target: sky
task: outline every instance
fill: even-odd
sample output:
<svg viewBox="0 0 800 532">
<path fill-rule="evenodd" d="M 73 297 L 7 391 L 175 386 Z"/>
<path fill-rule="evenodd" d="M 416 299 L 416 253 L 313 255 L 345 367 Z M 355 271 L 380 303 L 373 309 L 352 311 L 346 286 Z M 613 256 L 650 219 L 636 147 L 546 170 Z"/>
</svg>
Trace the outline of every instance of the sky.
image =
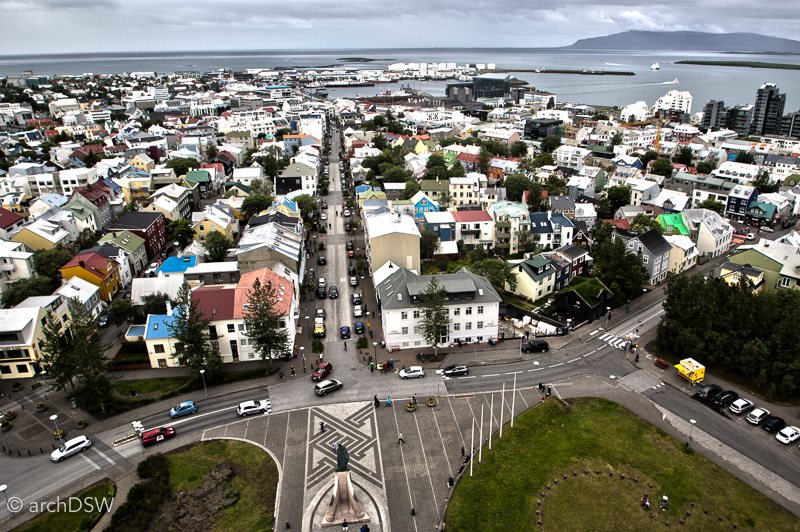
<svg viewBox="0 0 800 532">
<path fill-rule="evenodd" d="M 800 4 L 797 0 L 616 0 L 607 3 L 594 0 L 348 0 L 341 1 L 301 0 L 283 1 L 263 0 L 0 0 L 0 55 L 115 52 L 126 51 L 229 50 L 294 50 L 457 47 L 546 47 L 570 45 L 580 38 L 600 36 L 631 30 L 671 31 L 746 32 L 797 39 Z"/>
</svg>

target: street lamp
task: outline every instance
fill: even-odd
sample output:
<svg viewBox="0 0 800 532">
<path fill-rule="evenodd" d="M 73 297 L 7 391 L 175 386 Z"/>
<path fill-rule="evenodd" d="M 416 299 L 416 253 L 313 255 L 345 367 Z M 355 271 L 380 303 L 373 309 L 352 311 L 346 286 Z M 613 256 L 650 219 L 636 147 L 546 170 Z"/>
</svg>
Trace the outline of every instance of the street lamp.
<svg viewBox="0 0 800 532">
<path fill-rule="evenodd" d="M 475 365 L 477 365 L 477 346 L 479 342 L 480 341 L 476 338 L 474 342 L 474 351 Z"/>
<path fill-rule="evenodd" d="M 692 438 L 693 428 L 696 423 L 696 420 L 692 419 L 690 419 L 691 426 L 690 427 L 690 432 L 689 439 L 686 444 L 686 448 L 688 451 Z"/>
<path fill-rule="evenodd" d="M 643 292 L 642 307 L 642 311 L 644 307 L 645 296 L 646 297 L 647 290 L 643 288 Z"/>
<path fill-rule="evenodd" d="M 309 340 L 311 340 L 311 331 L 309 322 L 310 318 L 310 316 L 305 316 L 306 322 L 307 320 L 307 325 Z"/>
<path fill-rule="evenodd" d="M 56 434 L 58 434 L 60 442 L 63 446 L 63 440 L 60 433 L 58 428 L 57 421 L 58 415 L 52 415 L 51 417 L 50 415 L 50 420 L 54 421 L 54 422 L 56 429 Z"/>
<path fill-rule="evenodd" d="M 374 360 L 377 360 L 377 346 L 378 342 L 373 342 L 374 350 Z"/>
<path fill-rule="evenodd" d="M 305 359 L 304 350 L 304 346 L 300 346 L 299 350 L 301 351 L 302 359 L 305 367 Z"/>
<path fill-rule="evenodd" d="M 607 307 L 607 318 L 606 331 L 608 331 L 608 326 L 611 310 L 611 308 L 609 307 Z"/>
<path fill-rule="evenodd" d="M 0 489 L 4 494 L 7 507 L 13 516 L 15 516 L 15 514 L 8 504 L 9 503 L 8 498 L 6 492 L 8 486 L 5 484 L 1 485 L 0 484 Z"/>
<path fill-rule="evenodd" d="M 201 375 L 202 380 L 203 380 L 205 395 L 206 399 L 208 398 L 207 389 L 205 380 L 204 376 L 205 370 L 203 369 L 199 371 Z"/>
<path fill-rule="evenodd" d="M 569 318 L 565 321 L 567 321 L 568 331 L 568 336 L 571 336 L 571 323 L 572 319 L 570 318 Z"/>
</svg>

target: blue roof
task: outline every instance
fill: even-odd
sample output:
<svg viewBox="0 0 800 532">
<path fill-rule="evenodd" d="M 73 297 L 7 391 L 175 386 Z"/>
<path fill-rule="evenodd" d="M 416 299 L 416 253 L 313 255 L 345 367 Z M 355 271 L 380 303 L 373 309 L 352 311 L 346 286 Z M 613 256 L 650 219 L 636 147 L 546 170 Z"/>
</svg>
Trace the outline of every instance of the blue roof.
<svg viewBox="0 0 800 532">
<path fill-rule="evenodd" d="M 144 336 L 145 330 L 146 327 L 142 325 L 134 325 L 130 327 L 129 326 L 128 332 L 127 330 L 126 336 Z"/>
<path fill-rule="evenodd" d="M 560 213 L 551 213 L 551 221 L 562 225 L 566 227 L 574 227 L 572 220 Z"/>
<path fill-rule="evenodd" d="M 51 206 L 59 207 L 67 203 L 70 200 L 65 196 L 59 194 L 51 193 L 49 194 L 43 195 L 38 198 L 40 200 Z"/>
<path fill-rule="evenodd" d="M 174 319 L 173 316 L 167 315 L 148 315 L 146 326 L 145 340 L 154 339 L 161 339 L 170 338 L 171 334 L 168 325 L 172 324 Z"/>
<path fill-rule="evenodd" d="M 122 187 L 115 182 L 111 179 L 109 178 L 105 178 L 101 180 L 105 185 L 109 186 L 110 189 L 116 193 L 118 193 L 122 191 Z"/>
<path fill-rule="evenodd" d="M 360 193 L 372 190 L 372 187 L 368 185 L 362 185 L 357 187 L 356 186 L 355 192 L 356 194 L 360 194 Z"/>
<path fill-rule="evenodd" d="M 196 265 L 197 256 L 190 255 L 189 256 L 179 257 L 168 257 L 162 264 L 158 271 L 158 272 L 173 273 L 185 272 L 187 269 Z"/>
<path fill-rule="evenodd" d="M 553 230 L 551 222 L 546 212 L 537 212 L 533 213 L 530 213 L 530 233 L 552 233 Z"/>
</svg>

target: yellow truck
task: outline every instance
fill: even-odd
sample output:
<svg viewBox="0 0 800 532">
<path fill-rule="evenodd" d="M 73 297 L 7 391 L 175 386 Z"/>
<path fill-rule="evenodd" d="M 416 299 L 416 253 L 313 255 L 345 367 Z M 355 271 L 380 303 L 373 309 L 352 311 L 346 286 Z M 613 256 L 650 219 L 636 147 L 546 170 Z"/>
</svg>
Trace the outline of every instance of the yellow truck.
<svg viewBox="0 0 800 532">
<path fill-rule="evenodd" d="M 325 337 L 325 332 L 324 319 L 321 317 L 317 317 L 315 320 L 314 337 Z"/>
<path fill-rule="evenodd" d="M 704 380 L 705 367 L 693 359 L 691 358 L 680 360 L 680 363 L 675 366 L 681 376 L 693 384 L 700 383 Z"/>
</svg>

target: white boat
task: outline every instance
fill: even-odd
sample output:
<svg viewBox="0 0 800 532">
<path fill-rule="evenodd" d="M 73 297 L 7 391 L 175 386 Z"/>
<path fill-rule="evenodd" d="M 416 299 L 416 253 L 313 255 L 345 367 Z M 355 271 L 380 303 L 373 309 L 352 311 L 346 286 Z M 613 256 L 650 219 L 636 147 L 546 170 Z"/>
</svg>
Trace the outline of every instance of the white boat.
<svg viewBox="0 0 800 532">
<path fill-rule="evenodd" d="M 650 68 L 652 70 L 660 70 L 660 65 L 656 62 L 657 63 L 653 63 Z"/>
<path fill-rule="evenodd" d="M 679 82 L 678 78 L 675 78 L 672 83 L 674 84 L 678 84 Z"/>
</svg>

